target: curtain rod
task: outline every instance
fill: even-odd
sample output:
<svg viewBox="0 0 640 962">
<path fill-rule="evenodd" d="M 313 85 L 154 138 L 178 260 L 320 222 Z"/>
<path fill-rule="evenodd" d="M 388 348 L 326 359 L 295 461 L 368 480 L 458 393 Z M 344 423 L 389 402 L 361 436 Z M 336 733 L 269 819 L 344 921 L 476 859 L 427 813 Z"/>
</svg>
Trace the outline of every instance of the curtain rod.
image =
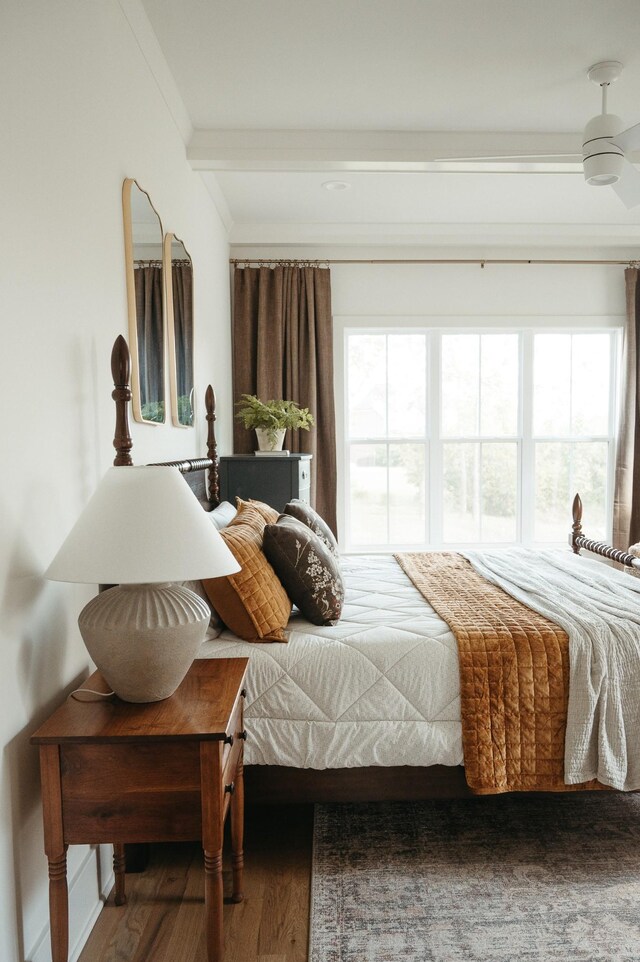
<svg viewBox="0 0 640 962">
<path fill-rule="evenodd" d="M 640 267 L 640 260 L 575 259 L 511 259 L 477 258 L 462 259 L 457 258 L 419 259 L 335 259 L 313 260 L 237 258 L 231 258 L 229 264 L 236 266 L 242 265 L 271 266 L 292 266 L 327 267 L 333 264 L 410 264 L 414 265 L 423 264 L 476 264 L 483 268 L 487 265 L 598 265 L 623 266 L 634 268 Z"/>
</svg>

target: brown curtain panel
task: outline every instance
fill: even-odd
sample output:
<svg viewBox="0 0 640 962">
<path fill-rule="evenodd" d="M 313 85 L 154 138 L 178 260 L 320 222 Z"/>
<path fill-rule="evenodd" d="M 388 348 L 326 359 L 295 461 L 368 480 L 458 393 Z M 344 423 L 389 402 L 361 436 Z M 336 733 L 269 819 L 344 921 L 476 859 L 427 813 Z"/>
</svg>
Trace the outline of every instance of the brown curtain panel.
<svg viewBox="0 0 640 962">
<path fill-rule="evenodd" d="M 311 409 L 316 425 L 309 431 L 289 431 L 284 446 L 293 452 L 312 453 L 311 492 L 313 506 L 336 533 L 336 450 L 333 372 L 333 330 L 331 304 L 330 271 L 325 268 L 290 265 L 272 267 L 234 268 L 233 350 L 234 362 L 234 403 L 243 393 L 256 395 L 263 400 L 285 398 Z M 234 420 L 234 449 L 238 454 L 255 450 L 255 437 Z"/>
<path fill-rule="evenodd" d="M 139 372 L 141 403 L 142 407 L 160 401 L 164 401 L 164 349 L 162 275 L 162 266 L 158 264 L 139 264 L 135 265 L 134 271 L 139 352 Z"/>
<path fill-rule="evenodd" d="M 172 266 L 172 282 L 176 361 L 176 370 L 177 392 L 178 397 L 189 396 L 193 385 L 193 317 L 192 306 L 193 302 L 192 289 L 193 270 L 190 261 L 173 261 Z"/>
<path fill-rule="evenodd" d="M 623 344 L 621 407 L 616 459 L 613 530 L 613 545 L 623 550 L 640 540 L 640 413 L 638 393 L 640 382 L 640 288 L 638 282 L 638 268 L 628 268 L 625 272 L 627 312 Z"/>
</svg>

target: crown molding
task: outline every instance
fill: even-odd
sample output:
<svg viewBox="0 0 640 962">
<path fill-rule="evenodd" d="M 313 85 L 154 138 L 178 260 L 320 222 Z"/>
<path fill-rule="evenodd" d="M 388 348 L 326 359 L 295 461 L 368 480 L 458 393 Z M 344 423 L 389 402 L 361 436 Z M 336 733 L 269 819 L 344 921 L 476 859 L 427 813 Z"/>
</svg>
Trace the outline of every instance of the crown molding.
<svg viewBox="0 0 640 962">
<path fill-rule="evenodd" d="M 211 198 L 228 235 L 230 235 L 234 227 L 234 220 L 224 194 L 216 177 L 214 172 L 209 171 L 207 172 L 201 172 L 200 176 Z"/>
<path fill-rule="evenodd" d="M 558 224 L 480 224 L 378 223 L 374 224 L 270 223 L 235 223 L 230 233 L 230 243 L 235 246 L 242 245 L 247 247 L 312 245 L 316 247 L 341 246 L 363 247 L 380 246 L 460 247 L 465 246 L 523 247 L 626 248 L 638 250 L 640 243 L 640 225 Z"/>
<path fill-rule="evenodd" d="M 140 0 L 119 0 L 119 4 L 127 22 L 171 115 L 185 146 L 189 144 L 194 132 L 191 120 L 152 26 Z"/>
</svg>

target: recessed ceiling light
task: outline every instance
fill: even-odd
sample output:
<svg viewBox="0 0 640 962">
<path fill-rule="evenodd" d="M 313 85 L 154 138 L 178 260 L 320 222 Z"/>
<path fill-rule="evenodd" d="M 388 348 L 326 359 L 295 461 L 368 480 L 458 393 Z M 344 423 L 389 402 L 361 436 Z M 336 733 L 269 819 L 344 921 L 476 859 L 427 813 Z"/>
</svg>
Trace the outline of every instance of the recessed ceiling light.
<svg viewBox="0 0 640 962">
<path fill-rule="evenodd" d="M 347 182 L 336 180 L 323 182 L 322 186 L 327 190 L 332 191 L 341 191 L 349 189 L 351 185 Z"/>
</svg>

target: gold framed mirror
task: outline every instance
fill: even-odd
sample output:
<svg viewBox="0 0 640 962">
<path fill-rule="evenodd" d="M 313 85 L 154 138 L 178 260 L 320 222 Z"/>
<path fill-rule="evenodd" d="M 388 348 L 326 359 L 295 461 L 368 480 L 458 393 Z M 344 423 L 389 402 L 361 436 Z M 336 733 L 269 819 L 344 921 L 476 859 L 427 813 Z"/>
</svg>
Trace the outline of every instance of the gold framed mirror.
<svg viewBox="0 0 640 962">
<path fill-rule="evenodd" d="M 123 183 L 123 210 L 129 329 L 129 342 L 132 363 L 131 380 L 133 416 L 139 422 L 156 424 L 165 422 L 165 293 L 163 279 L 163 230 L 161 220 L 148 195 L 134 179 L 128 178 Z"/>
<path fill-rule="evenodd" d="M 180 427 L 190 427 L 194 425 L 193 286 L 193 262 L 184 244 L 174 233 L 167 233 L 164 240 L 164 258 L 166 285 L 166 307 L 169 356 L 169 377 L 172 419 L 174 425 Z"/>
</svg>

